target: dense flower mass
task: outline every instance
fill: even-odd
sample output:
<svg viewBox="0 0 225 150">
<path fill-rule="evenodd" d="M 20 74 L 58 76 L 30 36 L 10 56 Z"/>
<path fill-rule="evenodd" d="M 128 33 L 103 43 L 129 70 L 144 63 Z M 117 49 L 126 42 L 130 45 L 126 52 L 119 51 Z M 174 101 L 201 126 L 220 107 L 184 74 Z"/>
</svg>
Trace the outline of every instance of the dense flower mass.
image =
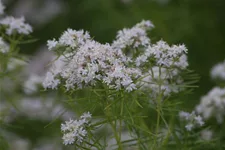
<svg viewBox="0 0 225 150">
<path fill-rule="evenodd" d="M 140 73 L 138 69 L 134 68 L 127 68 L 126 63 L 130 60 L 119 50 L 115 50 L 108 44 L 102 44 L 90 39 L 89 33 L 82 31 L 76 31 L 69 29 L 59 38 L 59 41 L 53 40 L 48 42 L 48 46 L 49 50 L 56 49 L 64 46 L 65 50 L 58 60 L 54 62 L 53 66 L 47 74 L 46 78 L 43 84 L 44 88 L 56 88 L 59 83 L 61 83 L 57 76 L 59 76 L 65 79 L 65 86 L 68 90 L 75 88 L 73 87 L 81 88 L 84 86 L 91 85 L 91 86 L 95 85 L 99 81 L 101 81 L 109 86 L 113 88 L 119 89 L 122 87 L 126 88 L 127 91 L 130 91 L 136 88 L 133 82 L 132 78 L 137 78 Z"/>
<path fill-rule="evenodd" d="M 225 59 L 224 61 L 215 65 L 211 70 L 211 76 L 213 79 L 217 78 L 223 80 L 225 80 Z"/>
<path fill-rule="evenodd" d="M 215 87 L 206 95 L 201 98 L 201 100 L 200 104 L 196 107 L 196 111 L 201 114 L 202 114 L 203 118 L 208 119 L 212 117 L 214 117 L 216 118 L 218 123 L 222 123 L 224 119 L 225 113 L 225 88 Z"/>
<path fill-rule="evenodd" d="M 197 114 L 194 112 L 190 113 L 182 111 L 179 113 L 179 115 L 181 120 L 184 120 L 187 124 L 185 126 L 186 130 L 189 131 L 190 131 L 194 128 L 198 126 L 203 126 L 204 124 L 203 118 L 199 115 L 195 115 Z"/>
<path fill-rule="evenodd" d="M 62 140 L 63 138 L 63 144 L 67 145 L 75 143 L 76 144 L 80 144 L 82 143 L 84 139 L 87 134 L 86 128 L 90 125 L 89 122 L 89 121 L 91 118 L 91 114 L 88 112 L 82 115 L 79 120 L 74 120 L 70 119 L 70 120 L 65 122 L 65 124 L 61 124 L 61 130 L 63 133 L 64 134 Z"/>
<path fill-rule="evenodd" d="M 64 85 L 68 90 L 76 88 L 82 88 L 86 86 L 94 86 L 98 83 L 103 83 L 114 89 L 124 89 L 129 92 L 138 88 L 141 86 L 150 88 L 153 93 L 157 93 L 160 86 L 166 96 L 173 92 L 177 92 L 182 89 L 177 87 L 177 85 L 182 83 L 182 77 L 179 75 L 182 70 L 186 69 L 188 65 L 186 56 L 187 50 L 184 45 L 178 45 L 169 46 L 165 41 L 160 41 L 155 44 L 151 45 L 150 40 L 147 36 L 147 31 L 154 27 L 150 21 L 142 21 L 130 29 L 126 28 L 118 32 L 116 39 L 112 44 L 101 44 L 93 40 L 88 33 L 82 30 L 77 31 L 70 29 L 64 32 L 58 40 L 54 39 L 47 42 L 48 49 L 55 51 L 60 54 L 53 64 L 46 76 L 45 80 L 43 83 L 44 88 L 50 88 L 55 89 L 60 85 Z"/>
</svg>

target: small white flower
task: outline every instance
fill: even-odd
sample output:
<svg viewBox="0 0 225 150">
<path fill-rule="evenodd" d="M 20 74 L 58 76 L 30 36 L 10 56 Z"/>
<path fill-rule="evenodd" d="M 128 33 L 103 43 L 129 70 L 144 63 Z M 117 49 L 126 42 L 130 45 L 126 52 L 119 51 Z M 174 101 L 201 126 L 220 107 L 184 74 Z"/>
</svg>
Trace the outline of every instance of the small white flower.
<svg viewBox="0 0 225 150">
<path fill-rule="evenodd" d="M 181 118 L 185 118 L 183 119 L 188 120 L 190 115 L 190 113 L 182 111 L 180 112 L 179 113 L 179 117 Z"/>
<path fill-rule="evenodd" d="M 65 132 L 66 131 L 71 131 L 76 130 L 80 127 L 80 123 L 76 120 L 74 120 L 70 119 L 70 120 L 65 122 L 65 124 L 61 124 L 61 130 Z"/>
<path fill-rule="evenodd" d="M 184 127 L 188 130 L 186 131 L 191 131 L 194 126 L 193 124 L 188 124 Z"/>
<path fill-rule="evenodd" d="M 54 38 L 53 40 L 48 40 L 47 42 L 48 50 L 53 50 L 51 49 L 55 48 L 58 43 L 58 40 L 57 42 Z"/>
<path fill-rule="evenodd" d="M 92 115 L 91 116 L 90 112 L 86 112 L 82 114 L 80 118 L 83 119 L 90 119 Z"/>
<path fill-rule="evenodd" d="M 199 116 L 197 116 L 194 118 L 197 124 L 199 124 L 201 126 L 205 125 L 204 124 L 204 122 L 201 116 L 197 115 Z"/>
<path fill-rule="evenodd" d="M 130 84 L 130 85 L 126 87 L 126 91 L 130 92 L 136 89 L 137 89 L 135 84 L 131 83 L 133 84 Z"/>
</svg>

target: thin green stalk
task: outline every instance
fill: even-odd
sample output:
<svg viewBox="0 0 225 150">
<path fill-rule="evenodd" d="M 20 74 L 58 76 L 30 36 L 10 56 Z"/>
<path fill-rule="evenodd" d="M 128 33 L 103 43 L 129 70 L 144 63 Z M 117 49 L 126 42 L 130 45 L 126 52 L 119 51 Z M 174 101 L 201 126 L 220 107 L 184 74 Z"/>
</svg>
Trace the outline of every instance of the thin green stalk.
<svg viewBox="0 0 225 150">
<path fill-rule="evenodd" d="M 123 150 L 123 149 L 120 137 L 121 135 L 121 122 L 119 128 L 119 134 L 117 131 L 117 124 L 116 122 L 118 118 L 114 119 L 111 119 L 112 115 L 113 117 L 112 108 L 110 107 L 106 107 L 110 105 L 108 99 L 107 99 L 109 95 L 108 90 L 106 87 L 104 87 L 106 91 L 105 95 L 102 100 L 103 101 L 104 109 L 103 107 L 106 116 L 111 127 L 113 131 L 114 135 L 116 141 L 118 146 L 118 150 Z"/>
<path fill-rule="evenodd" d="M 122 143 L 121 145 L 120 135 L 118 135 L 116 128 L 116 123 L 113 124 L 111 121 L 109 122 L 111 127 L 112 127 L 114 134 L 114 136 L 116 140 L 118 146 L 118 150 L 123 150 Z"/>
<path fill-rule="evenodd" d="M 154 141 L 153 148 L 156 149 L 157 149 L 158 145 L 157 143 L 158 137 L 159 128 L 161 115 L 162 107 L 161 109 L 162 94 L 161 87 L 162 83 L 161 76 L 161 67 L 159 67 L 159 71 L 158 82 L 159 86 L 158 90 L 158 94 L 156 102 L 156 108 L 157 116 L 156 129 L 156 133 L 155 133 L 156 135 L 154 139 Z"/>
</svg>

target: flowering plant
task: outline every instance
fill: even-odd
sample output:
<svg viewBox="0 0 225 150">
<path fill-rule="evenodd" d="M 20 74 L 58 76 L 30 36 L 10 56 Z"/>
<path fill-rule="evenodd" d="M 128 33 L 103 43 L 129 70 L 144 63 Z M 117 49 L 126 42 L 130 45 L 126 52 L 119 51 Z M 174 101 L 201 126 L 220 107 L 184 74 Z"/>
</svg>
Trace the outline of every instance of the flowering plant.
<svg viewBox="0 0 225 150">
<path fill-rule="evenodd" d="M 21 95 L 22 99 L 16 99 L 16 107 L 24 111 L 24 113 L 18 112 L 13 108 L 12 112 L 4 107 L 0 107 L 0 112 L 7 112 L 0 116 L 0 124 L 4 125 L 12 122 L 16 120 L 14 117 L 22 116 L 43 122 L 47 122 L 46 128 L 58 121 L 58 128 L 57 132 L 62 136 L 61 142 L 51 137 L 50 141 L 56 141 L 58 145 L 51 149 L 120 149 L 149 149 L 153 150 L 164 149 L 187 149 L 191 148 L 196 149 L 201 146 L 210 145 L 214 132 L 207 127 L 210 119 L 215 118 L 218 124 L 222 124 L 224 117 L 224 100 L 225 92 L 223 86 L 216 87 L 205 96 L 201 100 L 200 104 L 190 113 L 182 110 L 181 105 L 183 96 L 187 96 L 195 85 L 198 80 L 198 75 L 189 69 L 188 58 L 188 48 L 183 44 L 171 45 L 162 40 L 156 42 L 152 42 L 149 36 L 154 26 L 152 22 L 144 20 L 130 28 L 125 28 L 118 31 L 115 39 L 110 43 L 102 43 L 95 41 L 87 31 L 68 28 L 58 39 L 54 38 L 47 41 L 47 46 L 49 51 L 54 53 L 53 60 L 46 66 L 47 70 L 45 77 L 38 74 L 30 73 L 25 80 L 22 74 L 15 77 L 15 72 L 22 72 L 26 67 L 28 58 L 19 52 L 20 44 L 25 44 L 31 42 L 29 34 L 32 32 L 32 27 L 26 23 L 24 17 L 16 18 L 9 16 L 0 18 L 0 56 L 1 60 L 0 69 L 0 82 L 4 83 L 8 82 L 8 78 L 23 80 L 18 83 L 14 83 L 10 92 L 7 87 L 3 89 L 3 99 L 2 104 L 8 103 L 9 99 L 8 96 L 19 87 L 24 86 Z M 221 78 L 224 81 L 224 62 L 211 69 L 213 79 Z M 0 14 L 4 14 L 4 7 L 0 2 Z M 5 133 L 0 133 L 0 141 L 2 138 Z M 57 113 L 62 109 L 66 111 L 62 113 Z M 26 146 L 32 148 L 36 149 L 36 146 Z M 56 138 L 59 134 L 53 134 Z M 31 145 L 35 145 L 35 139 Z M 30 148 L 20 148 L 24 150 Z"/>
<path fill-rule="evenodd" d="M 80 120 L 65 122 L 67 126 L 71 126 L 76 131 L 68 130 L 71 131 L 63 136 L 64 144 L 73 144 L 80 148 L 87 148 L 91 145 L 97 149 L 101 149 L 107 147 L 116 147 L 106 142 L 105 144 L 103 139 L 110 140 L 108 134 L 113 134 L 118 149 L 122 149 L 131 146 L 135 149 L 147 148 L 158 149 L 171 144 L 170 137 L 178 133 L 173 133 L 174 129 L 169 126 L 168 121 L 169 117 L 164 115 L 165 111 L 173 116 L 178 114 L 168 107 L 173 104 L 173 99 L 193 85 L 197 77 L 188 69 L 187 54 L 188 50 L 183 44 L 171 46 L 162 40 L 153 45 L 147 33 L 155 26 L 150 21 L 143 21 L 130 28 L 126 28 L 118 32 L 115 40 L 111 43 L 102 44 L 94 40 L 91 37 L 88 32 L 81 30 L 77 31 L 72 29 L 67 29 L 58 40 L 54 39 L 47 42 L 48 49 L 55 52 L 57 57 L 53 61 L 43 83 L 45 89 L 63 90 L 68 96 L 70 105 L 74 105 L 74 109 L 81 111 L 89 111 L 97 115 L 93 115 L 92 123 L 88 123 L 91 130 L 85 130 L 86 126 L 81 128 L 81 134 L 78 134 L 80 124 Z M 182 112 L 180 116 L 185 118 L 189 123 L 184 127 L 190 132 L 194 126 L 203 126 L 204 122 L 200 115 L 196 116 L 194 112 L 190 114 Z M 94 135 L 96 127 L 101 130 L 109 126 L 111 127 L 111 132 L 101 135 L 104 137 L 97 141 L 95 136 L 86 136 L 87 134 Z M 156 122 L 148 125 L 145 121 L 149 116 L 151 110 L 156 112 Z M 168 132 L 166 136 L 163 140 L 159 140 L 160 130 L 164 127 Z M 129 140 L 123 140 L 122 136 L 125 131 L 129 133 Z M 65 125 L 62 123 L 64 133 Z"/>
</svg>

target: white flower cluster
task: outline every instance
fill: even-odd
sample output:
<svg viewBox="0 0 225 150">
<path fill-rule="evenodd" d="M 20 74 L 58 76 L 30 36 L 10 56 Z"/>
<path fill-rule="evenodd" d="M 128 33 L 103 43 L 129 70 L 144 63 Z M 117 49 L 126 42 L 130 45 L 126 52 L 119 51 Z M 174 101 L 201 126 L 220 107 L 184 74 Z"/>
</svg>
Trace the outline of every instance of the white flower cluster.
<svg viewBox="0 0 225 150">
<path fill-rule="evenodd" d="M 185 127 L 187 131 L 190 131 L 194 128 L 198 126 L 203 126 L 204 124 L 203 118 L 199 115 L 195 115 L 197 114 L 193 111 L 192 113 L 190 113 L 182 111 L 178 113 L 180 114 L 179 115 L 180 119 L 186 121 L 186 123 L 187 123 Z"/>
<path fill-rule="evenodd" d="M 225 59 L 224 61 L 215 65 L 211 70 L 211 76 L 213 79 L 217 78 L 223 80 L 225 80 Z"/>
<path fill-rule="evenodd" d="M 1 36 L 0 38 L 0 51 L 1 53 L 5 53 L 9 52 L 9 46 L 2 38 Z"/>
<path fill-rule="evenodd" d="M 165 42 L 161 40 L 151 46 L 151 45 L 147 48 L 143 55 L 138 56 L 136 60 L 136 65 L 139 66 L 143 63 L 144 63 L 149 59 L 151 58 L 154 59 L 155 65 L 162 66 L 166 68 L 172 68 L 186 69 L 187 67 L 188 66 L 186 52 L 187 54 L 187 48 L 183 45 L 176 45 L 170 46 Z"/>
<path fill-rule="evenodd" d="M 157 93 L 162 92 L 164 96 L 168 96 L 172 93 L 176 93 L 182 90 L 184 88 L 180 86 L 177 86 L 183 82 L 181 75 L 180 77 L 180 72 L 188 67 L 187 56 L 186 57 L 187 49 L 184 45 L 178 45 L 169 46 L 166 42 L 162 41 L 160 41 L 155 44 L 151 46 L 150 44 L 144 53 L 136 58 L 135 63 L 137 67 L 145 66 L 149 64 L 151 64 L 151 65 L 148 71 L 144 74 L 144 78 L 140 82 L 144 88 L 145 87 L 149 88 L 153 91 L 151 95 L 154 97 Z"/>
<path fill-rule="evenodd" d="M 7 27 L 6 32 L 8 35 L 12 35 L 14 32 L 15 31 L 20 34 L 24 34 L 27 35 L 31 33 L 32 31 L 32 27 L 28 24 L 25 23 L 25 21 L 24 17 L 16 18 L 15 18 L 11 16 L 8 16 L 0 20 L 0 24 L 5 26 Z"/>
<path fill-rule="evenodd" d="M 49 50 L 52 50 L 58 46 L 68 46 L 68 48 L 73 48 L 71 49 L 77 48 L 83 45 L 85 45 L 85 42 L 89 40 L 90 40 L 90 36 L 88 32 L 84 32 L 83 30 L 75 31 L 77 30 L 67 29 L 68 30 L 64 32 L 59 39 L 59 41 L 54 40 L 56 39 L 50 40 L 47 41 L 47 45 Z"/>
<path fill-rule="evenodd" d="M 151 45 L 150 40 L 147 36 L 147 31 L 154 27 L 150 21 L 142 21 L 130 29 L 124 29 L 118 32 L 116 40 L 111 44 L 101 44 L 91 39 L 90 35 L 82 30 L 77 31 L 69 29 L 63 33 L 59 40 L 54 39 L 47 42 L 48 49 L 56 51 L 60 54 L 57 60 L 53 62 L 52 66 L 47 74 L 42 87 L 47 88 L 56 89 L 60 83 L 64 85 L 68 90 L 76 88 L 82 88 L 85 86 L 94 86 L 98 83 L 103 83 L 110 87 L 118 90 L 120 89 L 124 89 L 129 92 L 136 89 L 144 83 L 152 83 L 145 87 L 151 88 L 153 93 L 161 87 L 165 95 L 168 95 L 173 92 L 177 92 L 182 89 L 176 85 L 182 83 L 182 79 L 180 76 L 180 71 L 186 69 L 188 65 L 186 56 L 187 50 L 184 45 L 178 45 L 169 46 L 165 41 L 160 41 L 155 44 Z M 143 81 L 136 83 L 139 78 L 143 78 Z"/>
<path fill-rule="evenodd" d="M 146 31 L 154 27 L 154 25 L 149 21 L 144 21 L 143 19 L 143 21 L 137 24 L 133 27 L 130 29 L 125 28 L 125 29 L 118 31 L 116 40 L 112 43 L 112 47 L 116 49 L 124 49 L 128 47 L 136 48 L 140 46 L 144 46 L 145 47 L 149 45 L 150 44 L 150 40 L 147 36 L 147 32 Z"/>
<path fill-rule="evenodd" d="M 20 33 L 18 34 L 23 34 L 27 35 L 31 33 L 32 31 L 32 27 L 28 24 L 25 23 L 25 21 L 24 17 L 16 18 L 15 18 L 11 16 L 7 16 L 5 17 L 0 19 L 0 25 L 6 27 L 6 34 L 11 35 L 15 32 Z M 5 6 L 3 5 L 1 0 L 0 1 L 0 15 L 4 14 L 4 12 Z"/>
<path fill-rule="evenodd" d="M 215 87 L 209 92 L 209 93 L 201 98 L 201 101 L 199 105 L 197 105 L 196 110 L 198 113 L 202 114 L 203 118 L 205 119 L 209 119 L 210 117 L 214 117 L 216 118 L 218 123 L 222 123 L 224 119 L 225 113 L 225 88 Z"/>
<path fill-rule="evenodd" d="M 63 138 L 63 144 L 67 145 L 70 144 L 76 143 L 77 144 L 81 144 L 86 136 L 87 134 L 86 128 L 90 125 L 89 122 L 89 121 L 91 118 L 91 114 L 88 112 L 82 115 L 79 120 L 74 120 L 70 119 L 70 120 L 65 122 L 65 124 L 61 124 L 61 130 L 63 133 L 64 134 L 62 140 Z"/>
<path fill-rule="evenodd" d="M 25 21 L 23 17 L 17 19 L 13 17 L 9 16 L 7 16 L 5 17 L 0 19 L 0 27 L 6 27 L 6 34 L 11 35 L 15 32 L 14 31 L 18 32 L 20 34 L 28 34 L 32 32 L 32 28 L 29 24 L 25 24 L 24 21 Z M 6 43 L 2 37 L 0 37 L 0 53 L 8 53 L 10 49 L 9 50 L 9 45 Z M 5 6 L 3 5 L 1 0 L 0 1 L 0 15 L 4 14 L 4 12 Z"/>
<path fill-rule="evenodd" d="M 109 44 L 101 44 L 95 41 L 91 40 L 89 34 L 83 31 L 75 31 L 69 28 L 59 39 L 59 41 L 53 40 L 48 42 L 48 46 L 49 50 L 56 49 L 62 47 L 66 47 L 63 55 L 60 56 L 59 59 L 54 62 L 53 66 L 47 74 L 45 81 L 43 83 L 44 88 L 56 88 L 61 81 L 57 77 L 59 76 L 65 79 L 65 86 L 68 90 L 74 88 L 74 87 L 81 88 L 88 85 L 95 85 L 99 81 L 106 83 L 109 87 L 119 89 L 123 87 L 128 91 L 136 89 L 135 85 L 133 82 L 132 78 L 137 78 L 140 73 L 138 69 L 127 67 L 126 64 L 128 62 L 128 58 L 126 58 L 120 50 L 116 50 L 112 48 Z"/>
</svg>

